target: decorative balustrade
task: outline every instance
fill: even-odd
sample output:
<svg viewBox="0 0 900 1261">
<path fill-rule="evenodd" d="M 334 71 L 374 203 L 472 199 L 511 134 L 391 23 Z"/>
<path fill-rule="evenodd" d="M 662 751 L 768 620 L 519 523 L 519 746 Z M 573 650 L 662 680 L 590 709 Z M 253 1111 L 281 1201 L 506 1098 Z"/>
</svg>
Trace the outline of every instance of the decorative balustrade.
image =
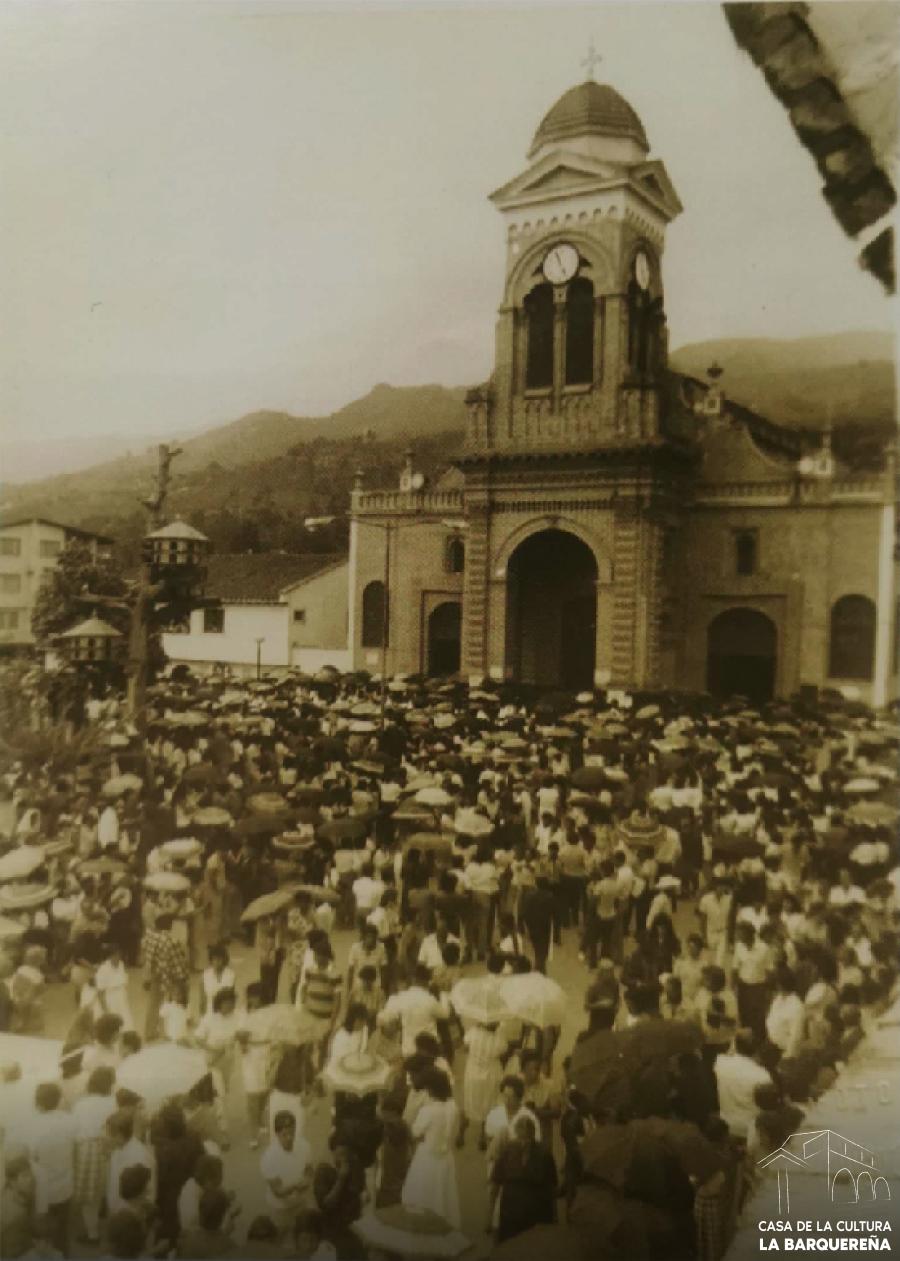
<svg viewBox="0 0 900 1261">
<path fill-rule="evenodd" d="M 405 491 L 385 489 L 386 490 L 356 491 L 353 496 L 353 510 L 355 514 L 376 513 L 404 513 L 443 514 L 461 511 L 463 506 L 462 492 L 457 490 L 435 490 Z"/>
</svg>

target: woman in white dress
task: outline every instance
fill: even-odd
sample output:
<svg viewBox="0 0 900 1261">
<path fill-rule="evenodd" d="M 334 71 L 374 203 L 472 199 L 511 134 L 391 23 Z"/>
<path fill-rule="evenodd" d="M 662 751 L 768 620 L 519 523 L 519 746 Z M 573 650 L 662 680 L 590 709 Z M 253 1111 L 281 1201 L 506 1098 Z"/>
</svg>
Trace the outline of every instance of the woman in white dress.
<svg viewBox="0 0 900 1261">
<path fill-rule="evenodd" d="M 102 1012 L 120 1016 L 124 1030 L 131 1030 L 135 1028 L 128 991 L 128 974 L 122 958 L 121 949 L 118 943 L 110 943 L 106 957 L 95 973 L 94 984 Z"/>
<path fill-rule="evenodd" d="M 443 1072 L 434 1068 L 428 1075 L 425 1083 L 429 1098 L 419 1111 L 412 1125 L 412 1135 L 418 1144 L 402 1188 L 401 1201 L 406 1208 L 417 1210 L 429 1210 L 441 1217 L 455 1229 L 459 1229 L 461 1224 L 454 1151 L 460 1115 L 453 1099 L 450 1080 Z"/>
</svg>

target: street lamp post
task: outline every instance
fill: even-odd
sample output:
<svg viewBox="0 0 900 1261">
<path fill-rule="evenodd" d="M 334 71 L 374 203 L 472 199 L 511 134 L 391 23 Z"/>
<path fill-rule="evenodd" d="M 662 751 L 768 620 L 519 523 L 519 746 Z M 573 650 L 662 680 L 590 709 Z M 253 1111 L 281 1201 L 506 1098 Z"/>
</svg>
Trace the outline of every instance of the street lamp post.
<svg viewBox="0 0 900 1261">
<path fill-rule="evenodd" d="M 255 637 L 256 651 L 256 676 L 257 682 L 261 677 L 261 649 L 262 645 L 265 641 L 265 637 Z"/>
</svg>

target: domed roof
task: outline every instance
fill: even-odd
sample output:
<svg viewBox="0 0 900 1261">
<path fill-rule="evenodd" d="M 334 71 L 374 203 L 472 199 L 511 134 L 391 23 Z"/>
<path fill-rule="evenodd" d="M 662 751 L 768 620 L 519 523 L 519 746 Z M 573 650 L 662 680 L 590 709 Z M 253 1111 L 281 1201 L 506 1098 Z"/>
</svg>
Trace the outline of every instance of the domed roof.
<svg viewBox="0 0 900 1261">
<path fill-rule="evenodd" d="M 649 146 L 641 121 L 631 105 L 612 87 L 592 81 L 586 81 L 564 93 L 544 117 L 535 134 L 528 156 L 530 158 L 545 144 L 576 136 L 594 135 L 632 138 L 647 151 Z"/>
</svg>

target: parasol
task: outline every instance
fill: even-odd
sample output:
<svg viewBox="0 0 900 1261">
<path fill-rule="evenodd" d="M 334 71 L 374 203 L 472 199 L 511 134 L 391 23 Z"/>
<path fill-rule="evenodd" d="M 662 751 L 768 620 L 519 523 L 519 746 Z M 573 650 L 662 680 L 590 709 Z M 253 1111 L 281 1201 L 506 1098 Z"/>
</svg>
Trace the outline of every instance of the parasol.
<svg viewBox="0 0 900 1261">
<path fill-rule="evenodd" d="M 284 814 L 286 807 L 285 800 L 281 794 L 275 791 L 263 791 L 251 795 L 247 801 L 248 808 L 254 815 L 275 815 Z"/>
<path fill-rule="evenodd" d="M 165 842 L 160 848 L 161 852 L 169 859 L 182 861 L 198 856 L 202 851 L 202 844 L 194 838 L 184 837 Z"/>
<path fill-rule="evenodd" d="M 575 787 L 588 792 L 600 790 L 607 786 L 607 778 L 603 768 L 595 766 L 583 766 L 572 772 L 571 782 Z"/>
<path fill-rule="evenodd" d="M 240 837 L 247 838 L 271 836 L 289 829 L 292 825 L 292 816 L 286 813 L 279 815 L 249 815 L 239 820 L 235 825 L 233 829 L 234 834 Z"/>
<path fill-rule="evenodd" d="M 304 1010 L 296 1008 L 289 1004 L 275 1003 L 245 1014 L 242 1020 L 241 1029 L 254 1042 L 286 1043 L 297 1046 L 314 1042 L 320 1035 L 321 1031 Z"/>
<path fill-rule="evenodd" d="M 145 1101 L 152 1111 L 170 1097 L 188 1092 L 210 1071 L 204 1052 L 169 1042 L 148 1046 L 122 1061 L 117 1070 L 117 1087 L 131 1090 Z"/>
<path fill-rule="evenodd" d="M 9 851 L 0 858 L 0 880 L 18 880 L 25 879 L 44 865 L 45 855 L 41 849 L 28 846 L 23 846 Z"/>
<path fill-rule="evenodd" d="M 368 822 L 358 817 L 347 817 L 329 821 L 319 827 L 318 832 L 319 836 L 334 843 L 345 841 L 355 841 L 363 839 L 366 835 L 368 830 Z"/>
<path fill-rule="evenodd" d="M 409 835 L 403 842 L 403 850 L 416 849 L 422 852 L 440 852 L 451 853 L 453 846 L 453 837 L 445 833 L 433 832 L 417 832 Z"/>
<path fill-rule="evenodd" d="M 252 923 L 265 917 L 277 914 L 293 902 L 294 898 L 294 886 L 282 886 L 281 888 L 256 898 L 248 904 L 241 916 L 241 923 Z"/>
<path fill-rule="evenodd" d="M 877 793 L 880 789 L 880 784 L 878 780 L 872 777 L 861 776 L 851 779 L 843 785 L 843 791 L 848 794 L 860 796 Z"/>
<path fill-rule="evenodd" d="M 376 724 L 370 720 L 365 719 L 351 721 L 348 728 L 349 732 L 353 734 L 368 734 L 377 730 Z"/>
<path fill-rule="evenodd" d="M 196 710 L 189 710 L 179 713 L 174 713 L 170 711 L 166 711 L 164 718 L 165 723 L 171 727 L 194 728 L 208 725 L 211 717 Z"/>
<path fill-rule="evenodd" d="M 573 1051 L 570 1069 L 570 1082 L 592 1100 L 602 1095 L 604 1102 L 627 1104 L 638 1110 L 653 1109 L 660 1101 L 667 1102 L 669 1087 L 669 1061 L 672 1056 L 698 1049 L 702 1039 L 699 1027 L 689 1021 L 648 1018 L 627 1029 L 598 1032 L 577 1043 Z"/>
<path fill-rule="evenodd" d="M 127 870 L 127 864 L 122 860 L 110 857 L 87 858 L 77 865 L 78 874 L 94 876 L 124 874 Z"/>
<path fill-rule="evenodd" d="M 104 796 L 111 797 L 117 797 L 128 791 L 137 791 L 142 787 L 143 781 L 140 776 L 132 773 L 125 773 L 109 779 L 103 786 L 102 791 Z"/>
<path fill-rule="evenodd" d="M 508 977 L 501 982 L 499 991 L 511 1015 L 541 1028 L 561 1026 L 566 1012 L 567 1002 L 565 993 L 559 984 L 537 971 Z"/>
<path fill-rule="evenodd" d="M 230 813 L 222 807 L 208 806 L 197 810 L 191 818 L 191 824 L 201 827 L 210 827 L 227 826 L 233 821 Z"/>
<path fill-rule="evenodd" d="M 187 876 L 174 872 L 159 872 L 147 876 L 144 881 L 144 886 L 152 891 L 159 892 L 184 892 L 190 888 L 190 881 Z"/>
<path fill-rule="evenodd" d="M 420 1259 L 429 1257 L 452 1258 L 460 1256 L 471 1247 L 471 1241 L 442 1218 L 426 1209 L 414 1209 L 398 1203 L 366 1213 L 350 1227 L 367 1249 L 378 1250 L 390 1255 Z"/>
<path fill-rule="evenodd" d="M 632 847 L 650 847 L 661 843 L 665 837 L 665 829 L 649 816 L 643 815 L 638 811 L 633 811 L 629 817 L 618 824 L 617 830 L 619 837 Z"/>
<path fill-rule="evenodd" d="M 491 1261 L 548 1261 L 552 1258 L 564 1258 L 568 1261 L 590 1261 L 599 1255 L 596 1246 L 592 1247 L 589 1236 L 572 1227 L 559 1224 L 542 1224 L 530 1228 L 507 1239 L 491 1251 Z"/>
<path fill-rule="evenodd" d="M 876 801 L 859 801 L 849 808 L 845 816 L 848 822 L 869 827 L 890 827 L 897 821 L 899 811 L 895 808 L 882 802 Z"/>
<path fill-rule="evenodd" d="M 329 1061 L 322 1073 L 322 1080 L 335 1091 L 361 1097 L 375 1093 L 386 1088 L 392 1069 L 387 1061 L 366 1051 L 350 1052 L 337 1062 Z"/>
<path fill-rule="evenodd" d="M 454 821 L 454 829 L 459 834 L 475 837 L 489 835 L 493 832 L 494 826 L 490 819 L 472 809 L 463 809 L 458 811 Z"/>
<path fill-rule="evenodd" d="M 23 910 L 35 908 L 51 900 L 55 894 L 55 889 L 48 884 L 23 883 L 4 885 L 0 890 L 0 910 Z"/>
<path fill-rule="evenodd" d="M 213 780 L 217 777 L 217 769 L 214 765 L 207 763 L 198 763 L 187 768 L 182 777 L 184 782 L 190 784 L 207 783 Z"/>
<path fill-rule="evenodd" d="M 340 895 L 334 890 L 321 885 L 304 883 L 294 883 L 290 886 L 294 894 L 307 894 L 318 906 L 325 902 L 335 905 L 340 903 Z"/>
<path fill-rule="evenodd" d="M 499 991 L 498 985 L 493 977 L 462 978 L 453 987 L 450 993 L 450 1002 L 459 1018 L 481 1024 L 491 1024 L 498 1023 L 510 1017 L 510 1012 Z"/>
</svg>

